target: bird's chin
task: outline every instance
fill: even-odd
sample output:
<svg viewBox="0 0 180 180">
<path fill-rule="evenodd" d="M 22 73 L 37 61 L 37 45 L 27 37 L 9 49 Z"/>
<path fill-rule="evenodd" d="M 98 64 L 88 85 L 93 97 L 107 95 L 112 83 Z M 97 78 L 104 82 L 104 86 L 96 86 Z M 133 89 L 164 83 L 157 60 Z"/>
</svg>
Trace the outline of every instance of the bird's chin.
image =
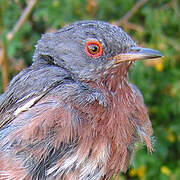
<svg viewBox="0 0 180 180">
<path fill-rule="evenodd" d="M 128 60 L 126 61 L 122 61 L 124 62 L 120 61 L 114 60 L 113 64 L 113 68 L 117 68 L 120 67 L 118 68 L 126 66 L 128 69 L 135 61 Z"/>
<path fill-rule="evenodd" d="M 111 63 L 107 69 L 107 73 L 114 72 L 128 72 L 128 71 L 132 64 L 134 64 L 134 61 L 127 61 L 123 62 L 115 60 L 112 60 Z"/>
<path fill-rule="evenodd" d="M 116 60 L 112 60 L 108 65 L 105 66 L 107 67 L 103 69 L 102 68 L 101 73 L 97 73 L 99 74 L 99 78 L 101 82 L 103 80 L 104 82 L 113 81 L 117 81 L 117 85 L 121 79 L 125 79 L 127 77 L 129 69 L 134 62 L 135 61 L 131 61 L 121 62 L 117 63 Z"/>
</svg>

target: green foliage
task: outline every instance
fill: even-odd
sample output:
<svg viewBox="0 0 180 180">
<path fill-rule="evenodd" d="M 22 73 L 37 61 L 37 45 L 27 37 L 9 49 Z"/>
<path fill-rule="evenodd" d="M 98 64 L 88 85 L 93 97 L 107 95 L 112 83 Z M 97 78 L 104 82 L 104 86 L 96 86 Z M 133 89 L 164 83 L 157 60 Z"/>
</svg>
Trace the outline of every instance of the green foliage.
<svg viewBox="0 0 180 180">
<path fill-rule="evenodd" d="M 165 55 L 164 60 L 140 62 L 137 62 L 131 70 L 130 76 L 130 80 L 139 87 L 143 94 L 147 105 L 154 130 L 155 142 L 155 150 L 152 155 L 148 154 L 146 149 L 137 147 L 137 152 L 131 168 L 125 175 L 120 175 L 118 179 L 145 179 L 150 180 L 155 179 L 162 180 L 171 179 L 176 180 L 180 179 L 180 161 L 179 157 L 180 151 L 180 66 L 180 58 L 179 54 L 180 48 L 180 5 L 177 0 L 150 0 L 134 14 L 129 21 L 142 29 L 142 31 L 132 26 L 128 27 L 124 25 L 125 30 L 141 45 L 159 50 Z M 13 40 L 7 47 L 8 58 L 17 61 L 22 59 L 26 65 L 29 65 L 31 62 L 35 44 L 42 34 L 48 31 L 53 31 L 67 24 L 78 20 L 89 19 L 98 19 L 111 22 L 117 21 L 127 12 L 132 8 L 137 1 L 127 0 L 85 0 L 44 0 L 37 3 L 30 17 L 18 32 Z M 26 0 L 0 0 L 0 31 L 1 35 L 0 39 L 5 43 L 4 35 L 11 31 L 26 5 Z M 2 89 L 2 83 L 0 83 L 0 89 Z M 10 74 L 14 75 L 14 71 Z"/>
</svg>

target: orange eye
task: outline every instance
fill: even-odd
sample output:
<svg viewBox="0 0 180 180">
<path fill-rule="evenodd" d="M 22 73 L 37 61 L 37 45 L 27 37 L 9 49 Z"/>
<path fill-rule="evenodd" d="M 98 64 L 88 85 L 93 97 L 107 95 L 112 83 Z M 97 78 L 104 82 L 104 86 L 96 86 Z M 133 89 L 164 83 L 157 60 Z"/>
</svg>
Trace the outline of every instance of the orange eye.
<svg viewBox="0 0 180 180">
<path fill-rule="evenodd" d="M 85 47 L 85 50 L 88 55 L 94 58 L 98 57 L 102 55 L 103 51 L 102 45 L 97 41 L 91 41 L 87 42 L 87 43 Z"/>
</svg>

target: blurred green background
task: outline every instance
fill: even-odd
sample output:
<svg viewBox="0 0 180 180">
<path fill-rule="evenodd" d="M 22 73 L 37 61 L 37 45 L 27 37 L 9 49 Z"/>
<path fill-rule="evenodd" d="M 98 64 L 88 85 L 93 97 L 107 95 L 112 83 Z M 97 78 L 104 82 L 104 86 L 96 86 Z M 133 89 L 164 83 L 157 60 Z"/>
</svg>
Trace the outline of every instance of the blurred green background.
<svg viewBox="0 0 180 180">
<path fill-rule="evenodd" d="M 117 25 L 122 26 L 125 31 L 132 36 L 135 41 L 142 46 L 156 49 L 162 52 L 165 56 L 162 60 L 137 62 L 135 66 L 131 69 L 130 76 L 130 81 L 138 86 L 143 93 L 153 126 L 154 130 L 154 153 L 149 154 L 145 148 L 137 146 L 137 150 L 136 155 L 132 163 L 131 167 L 126 174 L 122 174 L 118 176 L 119 180 L 127 179 L 132 180 L 140 179 L 155 180 L 180 180 L 180 52 L 180 2 L 177 0 L 141 0 L 137 1 L 133 0 L 38 0 L 0 0 L 0 63 L 1 67 L 0 82 L 0 92 L 2 93 L 5 88 L 8 81 L 23 68 L 31 64 L 32 57 L 35 45 L 40 38 L 42 33 L 55 31 L 65 25 L 78 20 L 93 19 L 97 19 L 110 22 Z M 35 6 L 29 10 L 29 16 L 25 17 L 23 13 L 26 7 L 30 7 L 30 5 Z M 16 26 L 18 21 L 21 16 L 25 19 L 24 23 Z M 15 26 L 17 29 L 17 33 L 13 34 L 16 30 Z"/>
</svg>

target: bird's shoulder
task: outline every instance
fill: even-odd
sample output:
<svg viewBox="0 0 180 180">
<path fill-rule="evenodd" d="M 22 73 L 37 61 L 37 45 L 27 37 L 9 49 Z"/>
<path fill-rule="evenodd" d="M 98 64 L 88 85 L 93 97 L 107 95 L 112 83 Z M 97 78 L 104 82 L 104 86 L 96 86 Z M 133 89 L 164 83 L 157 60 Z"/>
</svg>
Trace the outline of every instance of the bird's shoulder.
<svg viewBox="0 0 180 180">
<path fill-rule="evenodd" d="M 56 66 L 46 65 L 42 64 L 44 65 L 33 65 L 23 70 L 12 79 L 7 89 L 0 97 L 0 128 L 1 128 L 3 124 L 7 121 L 7 122 L 12 118 L 14 113 L 16 114 L 19 110 L 18 109 L 23 107 L 24 106 L 31 107 L 36 102 L 55 88 L 55 87 L 60 86 L 68 82 L 73 82 L 73 80 L 70 73 L 69 73 L 65 70 L 62 68 Z"/>
</svg>

